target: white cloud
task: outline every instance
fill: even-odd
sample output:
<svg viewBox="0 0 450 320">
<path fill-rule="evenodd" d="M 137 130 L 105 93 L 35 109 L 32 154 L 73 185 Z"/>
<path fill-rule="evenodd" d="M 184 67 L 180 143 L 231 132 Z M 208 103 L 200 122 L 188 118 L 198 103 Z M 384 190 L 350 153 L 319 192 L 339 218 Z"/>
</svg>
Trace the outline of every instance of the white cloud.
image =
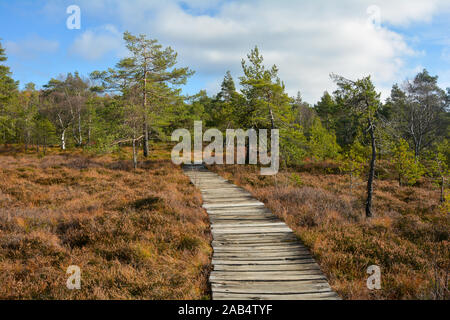
<svg viewBox="0 0 450 320">
<path fill-rule="evenodd" d="M 122 39 L 122 34 L 112 25 L 106 25 L 93 30 L 87 30 L 77 37 L 69 50 L 70 53 L 74 55 L 78 55 L 88 60 L 98 60 L 110 53 L 115 53 L 116 55 L 123 50 Z"/>
<path fill-rule="evenodd" d="M 266 64 L 277 64 L 280 70 L 280 77 L 285 81 L 289 94 L 294 95 L 299 89 L 307 101 L 315 102 L 325 90 L 333 90 L 333 85 L 328 75 L 333 72 L 355 79 L 370 74 L 384 95 L 388 93 L 393 82 L 403 78 L 409 72 L 404 63 L 408 57 L 423 54 L 412 49 L 402 35 L 389 29 L 391 25 L 403 28 L 412 23 L 431 21 L 434 14 L 449 10 L 450 6 L 447 0 L 362 0 L 283 1 L 263 0 L 235 1 L 216 1 L 209 3 L 203 0 L 187 1 L 159 1 L 137 0 L 133 1 L 103 0 L 92 1 L 81 0 L 81 8 L 92 15 L 109 13 L 123 29 L 136 33 L 144 33 L 153 38 L 159 39 L 163 44 L 172 46 L 179 54 L 180 63 L 189 66 L 208 79 L 208 87 L 212 78 L 216 78 L 219 84 L 226 70 L 231 70 L 234 76 L 241 75 L 240 62 L 254 45 L 258 45 L 265 58 Z M 108 36 L 89 31 L 76 41 L 79 53 L 86 57 L 97 58 L 111 50 L 118 50 L 118 36 Z M 374 4 L 380 8 L 381 28 L 369 27 L 367 21 L 371 18 L 366 9 Z"/>
<path fill-rule="evenodd" d="M 8 55 L 17 56 L 26 59 L 34 59 L 43 54 L 52 53 L 56 52 L 59 48 L 59 43 L 56 41 L 48 40 L 35 35 L 27 38 L 19 41 L 6 41 L 5 46 Z"/>
</svg>

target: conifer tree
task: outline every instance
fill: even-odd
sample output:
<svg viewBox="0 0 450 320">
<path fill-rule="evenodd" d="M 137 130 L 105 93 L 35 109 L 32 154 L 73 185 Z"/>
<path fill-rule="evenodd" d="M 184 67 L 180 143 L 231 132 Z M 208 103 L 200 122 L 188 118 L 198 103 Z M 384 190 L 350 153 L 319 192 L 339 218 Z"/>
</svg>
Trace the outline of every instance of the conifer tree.
<svg viewBox="0 0 450 320">
<path fill-rule="evenodd" d="M 399 139 L 394 145 L 392 150 L 393 156 L 392 160 L 398 176 L 399 187 L 405 183 L 409 185 L 412 185 L 416 183 L 418 179 L 422 176 L 423 172 L 421 165 L 415 161 L 414 153 L 410 149 L 409 144 L 403 139 Z"/>
<path fill-rule="evenodd" d="M 9 108 L 12 101 L 15 97 L 17 93 L 18 82 L 14 81 L 11 76 L 10 68 L 3 64 L 7 61 L 7 57 L 4 49 L 0 42 L 0 131 L 0 142 L 2 139 L 5 144 L 8 142 L 8 137 L 13 134 L 13 123 L 14 117 L 11 116 Z"/>
<path fill-rule="evenodd" d="M 441 142 L 434 144 L 434 148 L 426 154 L 427 173 L 440 187 L 440 202 L 443 203 L 445 202 L 445 189 L 448 178 L 450 174 L 450 144 L 448 139 L 445 139 Z"/>
<path fill-rule="evenodd" d="M 130 57 L 124 58 L 117 64 L 115 69 L 111 69 L 102 72 L 96 71 L 91 74 L 92 79 L 102 81 L 102 87 L 109 90 L 123 92 L 133 90 L 140 100 L 142 115 L 143 137 L 143 146 L 144 156 L 148 158 L 149 152 L 149 130 L 150 120 L 160 106 L 162 101 L 175 92 L 168 86 L 173 85 L 181 85 L 186 83 L 187 78 L 194 74 L 189 68 L 175 68 L 177 61 L 177 53 L 170 47 L 164 48 L 159 44 L 157 40 L 149 39 L 144 35 L 135 36 L 128 32 L 125 32 L 123 38 L 130 53 Z"/>
<path fill-rule="evenodd" d="M 375 87 L 372 82 L 370 76 L 356 81 L 352 81 L 341 76 L 336 75 L 332 75 L 332 77 L 338 85 L 338 89 L 335 93 L 339 104 L 345 107 L 360 120 L 360 123 L 365 132 L 369 134 L 371 149 L 371 155 L 369 161 L 369 172 L 367 186 L 366 217 L 373 217 L 372 207 L 373 189 L 373 184 L 375 176 L 375 168 L 377 157 L 377 150 L 376 131 L 379 121 L 379 112 L 381 109 L 380 94 L 376 92 Z"/>
</svg>

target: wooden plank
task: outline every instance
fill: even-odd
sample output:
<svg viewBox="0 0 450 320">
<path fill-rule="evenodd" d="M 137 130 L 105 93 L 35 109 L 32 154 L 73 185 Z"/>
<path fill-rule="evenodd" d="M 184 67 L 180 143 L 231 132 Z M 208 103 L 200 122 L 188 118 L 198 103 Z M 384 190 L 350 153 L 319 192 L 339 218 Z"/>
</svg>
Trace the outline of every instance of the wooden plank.
<svg viewBox="0 0 450 320">
<path fill-rule="evenodd" d="M 216 264 L 214 267 L 214 271 L 226 271 L 231 272 L 248 271 L 254 272 L 258 271 L 262 272 L 289 271 L 317 270 L 320 270 L 319 266 L 314 262 L 310 263 L 298 264 L 286 264 L 282 265 L 278 264 L 270 265 L 234 265 Z"/>
<path fill-rule="evenodd" d="M 216 234 L 213 241 L 218 241 L 232 243 L 240 244 L 249 243 L 279 243 L 297 241 L 299 240 L 291 233 L 266 233 L 264 234 L 253 234 L 249 235 L 237 234 Z"/>
<path fill-rule="evenodd" d="M 340 300 L 339 296 L 334 292 L 307 293 L 301 294 L 263 294 L 231 293 L 213 292 L 213 299 L 225 301 L 226 300 Z"/>
<path fill-rule="evenodd" d="M 244 224 L 229 224 L 213 225 L 212 228 L 214 230 L 218 230 L 222 229 L 231 228 L 238 230 L 242 230 L 248 228 L 255 228 L 282 227 L 286 227 L 287 229 L 287 225 L 283 222 L 273 222 L 271 223 L 264 223 Z"/>
<path fill-rule="evenodd" d="M 219 217 L 234 216 L 241 216 L 262 215 L 276 217 L 275 215 L 274 215 L 264 207 L 260 206 L 254 206 L 250 208 L 246 208 L 242 209 L 239 207 L 223 208 L 226 210 L 223 210 L 219 208 L 212 208 L 206 209 L 206 210 L 209 215 L 210 216 L 215 217 L 215 216 Z"/>
<path fill-rule="evenodd" d="M 237 217 L 254 216 L 277 217 L 266 210 L 262 207 L 254 207 L 253 209 L 249 210 L 229 210 L 217 211 L 213 211 L 209 209 L 207 211 L 210 217 L 225 217 L 229 216 L 233 217 L 233 216 Z"/>
<path fill-rule="evenodd" d="M 221 216 L 215 217 L 217 216 L 211 216 L 209 217 L 210 221 L 214 224 L 224 224 L 228 223 L 232 224 L 237 223 L 260 223 L 266 221 L 280 221 L 276 217 L 272 217 L 264 215 L 256 215 L 252 216 Z"/>
<path fill-rule="evenodd" d="M 217 187 L 209 185 L 211 186 L 208 186 L 198 187 L 204 194 L 213 193 L 223 191 L 237 190 L 245 192 L 245 190 L 241 188 L 239 188 L 233 185 L 229 184 L 225 185 L 220 185 Z"/>
<path fill-rule="evenodd" d="M 294 244 L 296 245 L 288 246 L 279 245 L 277 246 L 259 246 L 255 245 L 251 246 L 232 246 L 234 247 L 226 246 L 218 246 L 214 248 L 214 253 L 224 253 L 255 252 L 268 253 L 273 252 L 300 253 L 308 253 L 309 255 L 309 250 L 303 246 L 298 244 Z"/>
<path fill-rule="evenodd" d="M 280 232 L 280 233 L 263 234 L 259 235 L 250 235 L 240 234 L 222 235 L 218 234 L 218 238 L 214 238 L 217 240 L 227 240 L 231 241 L 236 240 L 240 240 L 244 241 L 256 239 L 255 240 L 267 241 L 265 240 L 272 241 L 294 240 L 299 240 L 291 233 Z"/>
<path fill-rule="evenodd" d="M 270 260 L 262 259 L 257 260 L 253 260 L 247 259 L 248 260 L 232 259 L 227 258 L 225 259 L 218 259 L 213 257 L 212 261 L 213 265 L 281 265 L 292 264 L 311 263 L 316 262 L 310 257 L 297 258 L 289 259 L 278 259 L 278 258 Z"/>
<path fill-rule="evenodd" d="M 310 256 L 308 252 L 304 253 L 279 252 L 260 252 L 262 253 L 254 252 L 243 252 L 241 253 L 215 253 L 213 256 L 214 259 L 226 259 L 235 261 L 244 260 L 248 261 L 255 260 L 259 261 L 268 260 L 276 260 L 280 261 L 296 259 L 301 258 L 309 258 Z"/>
<path fill-rule="evenodd" d="M 211 284 L 212 290 L 215 292 L 230 293 L 240 293 L 263 294 L 292 294 L 307 293 L 328 292 L 332 291 L 326 280 L 302 280 L 298 281 L 259 282 L 251 281 L 233 281 L 215 282 Z"/>
<path fill-rule="evenodd" d="M 217 226 L 213 225 L 211 229 L 214 231 L 220 231 L 228 229 L 246 234 L 245 233 L 252 230 L 260 230 L 263 234 L 266 230 L 267 231 L 278 229 L 279 229 L 283 230 L 279 232 L 284 232 L 286 229 L 288 232 L 292 232 L 290 228 L 289 228 L 285 223 L 277 221 L 279 222 L 267 223 L 260 223 L 253 225 L 249 224 L 239 225 L 228 225 L 224 227 L 225 226 Z"/>
<path fill-rule="evenodd" d="M 306 249 L 306 247 L 298 241 L 281 242 L 273 243 L 258 243 L 260 242 L 250 243 L 236 244 L 224 241 L 218 241 L 214 240 L 213 243 L 214 248 L 220 250 L 226 248 L 230 250 L 237 250 L 250 248 L 261 249 L 266 249 L 268 250 L 274 248 L 282 249 L 287 248 L 301 248 Z"/>
<path fill-rule="evenodd" d="M 226 252 L 224 253 L 241 252 L 255 251 L 266 252 L 274 252 L 278 251 L 283 252 L 291 251 L 304 252 L 309 253 L 308 249 L 296 243 L 292 246 L 286 245 L 281 244 L 276 246 L 247 246 L 243 247 L 235 246 L 231 247 L 226 245 L 214 246 L 214 252 L 217 253 Z"/>
<path fill-rule="evenodd" d="M 202 193 L 202 196 L 205 197 L 209 197 L 226 198 L 230 196 L 231 195 L 235 195 L 252 196 L 252 194 L 248 192 L 241 189 L 235 189 L 237 188 L 223 191 L 220 190 L 216 191 L 206 191 Z"/>
<path fill-rule="evenodd" d="M 228 202 L 252 201 L 255 198 L 247 196 L 243 197 L 244 196 L 240 196 L 238 197 L 219 198 L 207 198 L 205 197 L 203 202 L 206 204 L 210 204 Z"/>
<path fill-rule="evenodd" d="M 304 271 L 285 271 L 255 272 L 217 272 L 215 271 L 211 273 L 210 278 L 210 283 L 221 283 L 225 281 L 246 281 L 269 282 L 289 281 L 310 280 L 327 280 L 320 270 L 306 270 Z"/>
<path fill-rule="evenodd" d="M 204 204 L 203 207 L 204 209 L 223 208 L 245 207 L 264 207 L 264 203 L 254 200 L 256 201 L 245 201 L 233 203 L 224 202 L 211 204 Z"/>
<path fill-rule="evenodd" d="M 248 206 L 242 206 L 234 208 L 229 208 L 225 207 L 221 208 L 210 208 L 208 211 L 208 212 L 213 213 L 217 213 L 232 212 L 239 213 L 249 211 L 263 211 L 268 213 L 271 212 L 268 208 L 264 207 L 262 207 L 258 208 L 252 205 Z"/>
<path fill-rule="evenodd" d="M 288 233 L 293 232 L 287 227 L 256 227 L 254 228 L 248 227 L 244 228 L 238 228 L 240 229 L 235 228 L 217 229 L 212 230 L 212 234 L 258 234 L 277 233 L 281 233 L 283 232 Z"/>
</svg>

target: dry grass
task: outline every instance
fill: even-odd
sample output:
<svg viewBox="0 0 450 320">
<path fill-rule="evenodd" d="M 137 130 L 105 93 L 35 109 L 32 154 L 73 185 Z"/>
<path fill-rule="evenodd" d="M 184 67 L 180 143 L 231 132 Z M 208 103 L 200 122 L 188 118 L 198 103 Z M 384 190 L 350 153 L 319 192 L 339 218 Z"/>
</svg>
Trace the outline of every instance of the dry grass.
<svg viewBox="0 0 450 320">
<path fill-rule="evenodd" d="M 207 215 L 201 208 L 201 196 L 179 169 L 169 162 L 167 152 L 154 151 L 152 159 L 142 164 L 137 171 L 133 171 L 128 152 L 105 156 L 90 156 L 77 152 L 60 153 L 54 150 L 47 156 L 43 158 L 13 150 L 2 151 L 0 157 L 0 299 L 208 299 L 209 291 L 207 282 L 210 266 L 210 234 Z M 66 287 L 66 270 L 71 265 L 80 266 L 82 273 L 82 290 L 69 291 Z"/>
<path fill-rule="evenodd" d="M 345 299 L 449 299 L 448 282 L 448 273 L 450 265 L 450 248 L 449 244 L 450 222 L 449 215 L 439 203 L 439 193 L 426 181 L 422 181 L 419 187 L 399 187 L 395 180 L 377 180 L 375 188 L 374 207 L 376 217 L 369 220 L 364 218 L 365 185 L 362 181 L 351 191 L 349 187 L 348 177 L 336 173 L 337 166 L 328 162 L 323 164 L 317 163 L 308 163 L 294 170 L 284 171 L 273 177 L 260 176 L 258 168 L 250 166 L 216 166 L 211 168 L 233 182 L 244 187 L 261 200 L 292 228 L 299 237 L 311 250 L 323 270 L 327 275 L 333 288 Z M 382 274 L 382 290 L 372 291 L 367 290 L 366 282 L 369 275 L 365 272 L 370 265 L 380 265 Z"/>
</svg>

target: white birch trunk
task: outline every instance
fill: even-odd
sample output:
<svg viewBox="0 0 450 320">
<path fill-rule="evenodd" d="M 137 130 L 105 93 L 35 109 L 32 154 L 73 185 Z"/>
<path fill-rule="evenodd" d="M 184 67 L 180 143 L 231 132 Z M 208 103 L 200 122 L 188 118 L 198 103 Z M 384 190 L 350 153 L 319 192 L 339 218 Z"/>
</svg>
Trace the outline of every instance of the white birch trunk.
<svg viewBox="0 0 450 320">
<path fill-rule="evenodd" d="M 66 150 L 66 143 L 65 136 L 66 130 L 64 129 L 61 135 L 61 148 L 62 150 Z"/>
</svg>

